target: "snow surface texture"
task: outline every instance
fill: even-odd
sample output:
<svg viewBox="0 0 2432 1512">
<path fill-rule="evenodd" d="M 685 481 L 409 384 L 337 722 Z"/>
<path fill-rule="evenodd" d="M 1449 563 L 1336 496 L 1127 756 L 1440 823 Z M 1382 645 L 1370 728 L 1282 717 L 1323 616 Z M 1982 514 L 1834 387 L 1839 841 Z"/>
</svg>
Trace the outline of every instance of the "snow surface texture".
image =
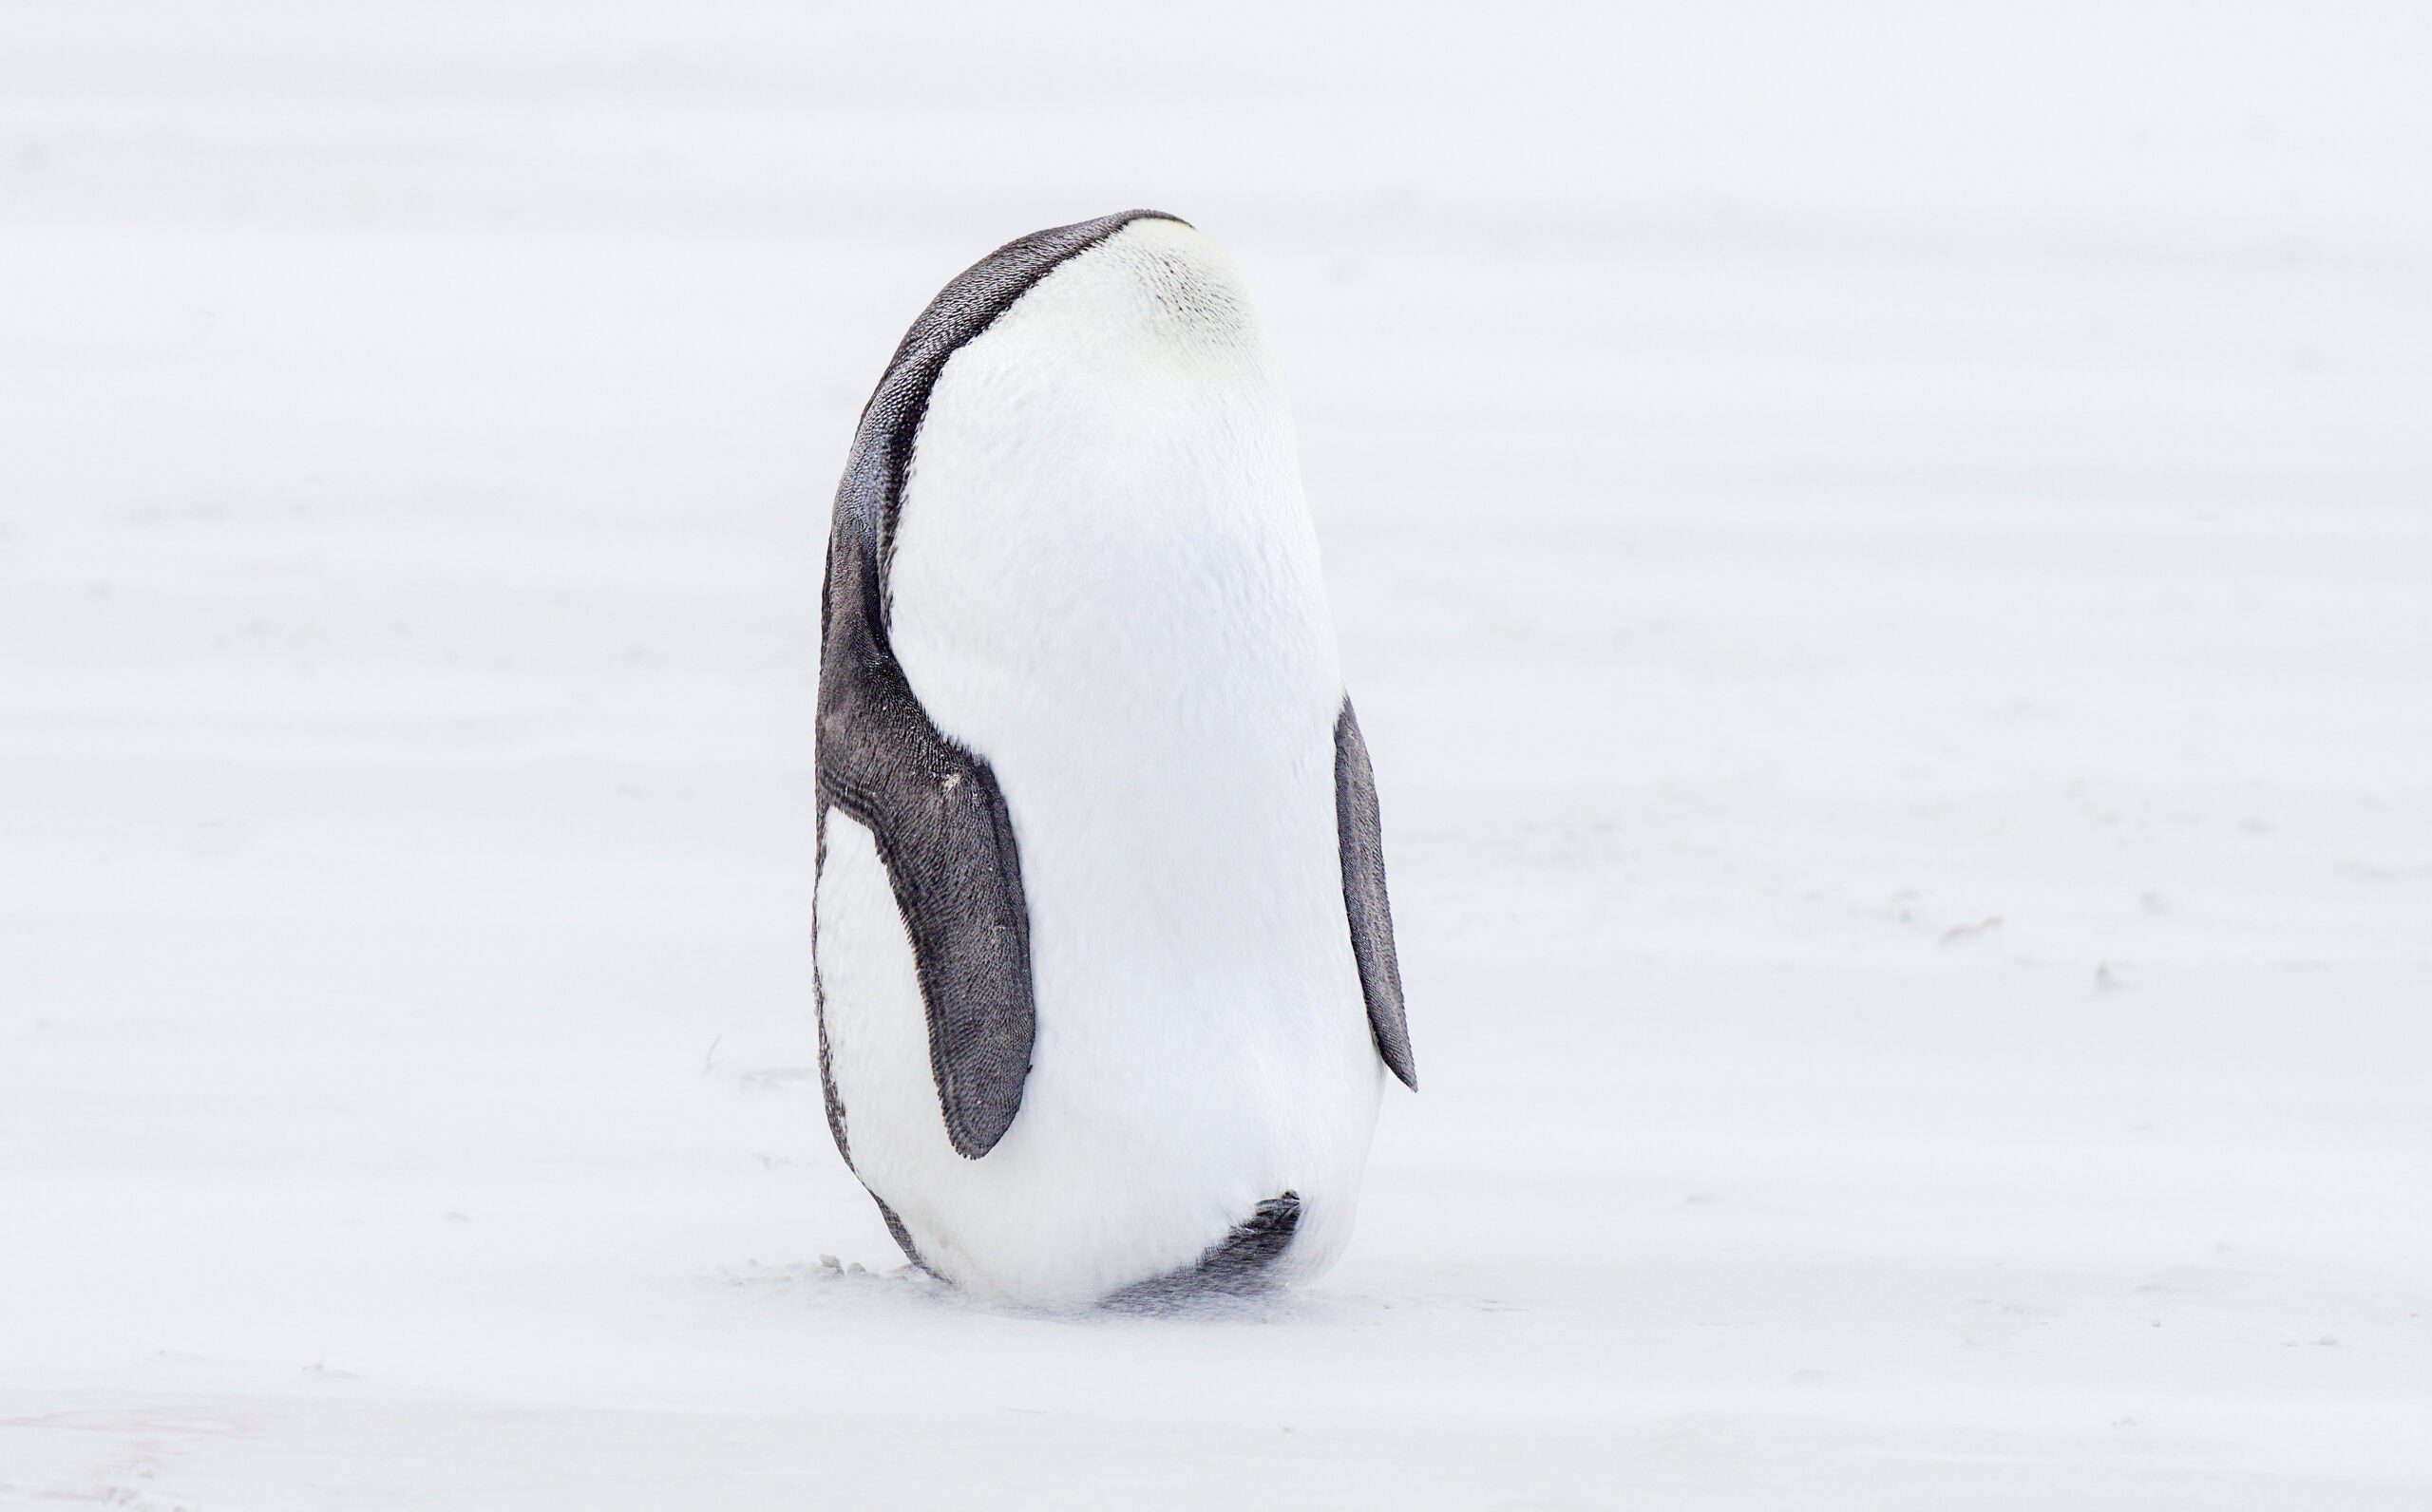
<svg viewBox="0 0 2432 1512">
<path fill-rule="evenodd" d="M 1623 17 L 1505 5 L 1449 14 L 1012 8 L 957 16 L 714 6 L 143 7 L 23 0 L 0 9 L 0 1503 L 227 1509 L 1051 1506 L 2423 1508 L 2432 1492 L 2432 11 L 2407 6 L 1686 7 Z M 1389 1092 L 1352 1248 L 1312 1291 L 1191 1318 L 1063 1322 L 987 1312 L 909 1278 L 823 1127 L 810 1013 L 811 738 L 820 539 L 856 409 L 905 324 L 942 280 L 1010 235 L 1145 201 L 1195 218 L 1245 268 L 1289 378 L 1350 683 L 1377 759 L 1423 1097 Z"/>
</svg>

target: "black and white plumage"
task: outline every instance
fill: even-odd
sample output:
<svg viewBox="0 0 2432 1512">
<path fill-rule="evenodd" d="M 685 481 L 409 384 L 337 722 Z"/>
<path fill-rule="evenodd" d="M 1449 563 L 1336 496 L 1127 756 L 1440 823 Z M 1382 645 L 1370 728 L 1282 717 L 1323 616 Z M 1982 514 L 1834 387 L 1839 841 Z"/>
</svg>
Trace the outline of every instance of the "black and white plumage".
<svg viewBox="0 0 2432 1512">
<path fill-rule="evenodd" d="M 1238 272 L 1208 239 L 1170 216 L 1132 212 L 1021 237 L 951 282 L 905 336 L 864 414 L 836 505 L 828 554 L 819 704 L 820 870 L 815 927 L 823 1071 L 832 1132 L 908 1254 L 950 1279 L 1020 1302 L 1064 1306 L 1307 1276 L 1345 1243 L 1386 1070 L 1415 1086 L 1367 750 L 1346 698 L 1281 385 Z"/>
</svg>

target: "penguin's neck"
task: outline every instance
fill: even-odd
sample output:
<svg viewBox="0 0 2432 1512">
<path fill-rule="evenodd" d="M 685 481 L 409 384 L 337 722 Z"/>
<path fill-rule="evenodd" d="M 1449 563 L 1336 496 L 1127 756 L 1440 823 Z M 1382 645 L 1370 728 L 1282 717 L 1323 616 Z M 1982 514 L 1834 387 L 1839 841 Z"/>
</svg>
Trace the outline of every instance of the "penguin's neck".
<svg viewBox="0 0 2432 1512">
<path fill-rule="evenodd" d="M 1167 774 L 1178 781 L 1283 758 L 1330 728 L 1341 692 L 1336 647 L 1288 440 L 1254 402 L 1215 398 L 1177 413 L 1096 415 L 1086 435 L 1120 455 L 1082 461 L 1046 438 L 925 439 L 904 500 L 890 577 L 890 637 L 913 689 L 941 729 L 991 761 L 1051 759 L 1099 783 L 1130 785 Z"/>
<path fill-rule="evenodd" d="M 1342 684 L 1282 384 L 1228 263 L 1187 228 L 1142 222 L 1106 248 L 1060 268 L 948 361 L 932 388 L 912 452 L 890 556 L 887 606 L 893 646 L 914 690 L 940 728 L 994 763 L 1037 747 L 1090 767 L 1098 752 L 1122 765 L 1107 781 L 1139 774 L 1138 758 L 1194 765 L 1234 765 L 1270 745 L 1331 731 Z"/>
</svg>

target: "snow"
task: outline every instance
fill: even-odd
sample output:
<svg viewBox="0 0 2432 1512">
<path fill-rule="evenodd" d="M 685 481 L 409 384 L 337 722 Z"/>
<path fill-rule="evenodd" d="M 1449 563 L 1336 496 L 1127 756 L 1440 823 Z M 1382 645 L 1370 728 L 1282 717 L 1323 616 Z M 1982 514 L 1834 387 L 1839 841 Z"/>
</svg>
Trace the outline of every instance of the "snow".
<svg viewBox="0 0 2432 1512">
<path fill-rule="evenodd" d="M 173 7 L 28 0 L 0 10 L 0 1504 L 228 1509 L 872 1506 L 2424 1507 L 2432 1493 L 2432 370 L 2427 11 L 2396 6 L 1556 9 L 900 11 L 715 4 Z M 1008 236 L 1145 201 L 1194 218 L 1247 270 L 1290 377 L 1351 681 L 1378 766 L 1423 1095 L 1389 1097 L 1351 1254 L 1306 1293 L 1177 1319 L 1062 1320 L 984 1311 L 910 1277 L 829 1145 L 809 1068 L 810 721 L 824 512 L 861 397 L 927 294 Z"/>
</svg>

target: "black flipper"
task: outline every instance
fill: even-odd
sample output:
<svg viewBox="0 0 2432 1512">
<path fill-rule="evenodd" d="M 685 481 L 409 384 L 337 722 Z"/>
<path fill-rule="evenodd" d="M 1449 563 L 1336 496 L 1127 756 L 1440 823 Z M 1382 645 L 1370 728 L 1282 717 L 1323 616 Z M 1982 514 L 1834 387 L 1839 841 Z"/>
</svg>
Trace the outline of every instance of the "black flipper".
<svg viewBox="0 0 2432 1512">
<path fill-rule="evenodd" d="M 1380 816 L 1369 755 L 1350 702 L 1346 697 L 1336 726 L 1336 786 L 1341 873 L 1350 932 L 1372 1032 L 1380 1058 L 1396 1078 L 1415 1091 L 1416 1075 L 1396 952 L 1381 843 Z"/>
<path fill-rule="evenodd" d="M 948 1138 L 959 1154 L 977 1159 L 1000 1141 L 1019 1108 L 1035 1030 L 1026 911 L 1013 828 L 1001 793 L 986 764 L 941 735 L 913 696 L 893 658 L 873 647 L 864 627 L 840 614 L 831 619 L 819 721 L 820 799 L 865 825 L 873 837 L 911 942 L 927 1020 L 931 1066 Z"/>
<path fill-rule="evenodd" d="M 822 611 L 823 643 L 818 722 L 818 784 L 823 809 L 831 804 L 870 829 L 910 936 L 928 1025 L 932 1068 L 947 1135 L 958 1153 L 976 1160 L 997 1145 L 1019 1109 L 1036 1031 L 1027 917 L 1013 825 L 1001 791 L 986 762 L 941 734 L 915 695 L 890 647 L 886 573 L 907 470 L 932 388 L 946 361 L 1056 266 L 1139 218 L 1170 218 L 1139 210 L 1033 235 L 1004 246 L 948 284 L 908 331 L 864 411 L 834 508 Z M 843 1149 L 841 1109 L 830 1109 Z"/>
</svg>

